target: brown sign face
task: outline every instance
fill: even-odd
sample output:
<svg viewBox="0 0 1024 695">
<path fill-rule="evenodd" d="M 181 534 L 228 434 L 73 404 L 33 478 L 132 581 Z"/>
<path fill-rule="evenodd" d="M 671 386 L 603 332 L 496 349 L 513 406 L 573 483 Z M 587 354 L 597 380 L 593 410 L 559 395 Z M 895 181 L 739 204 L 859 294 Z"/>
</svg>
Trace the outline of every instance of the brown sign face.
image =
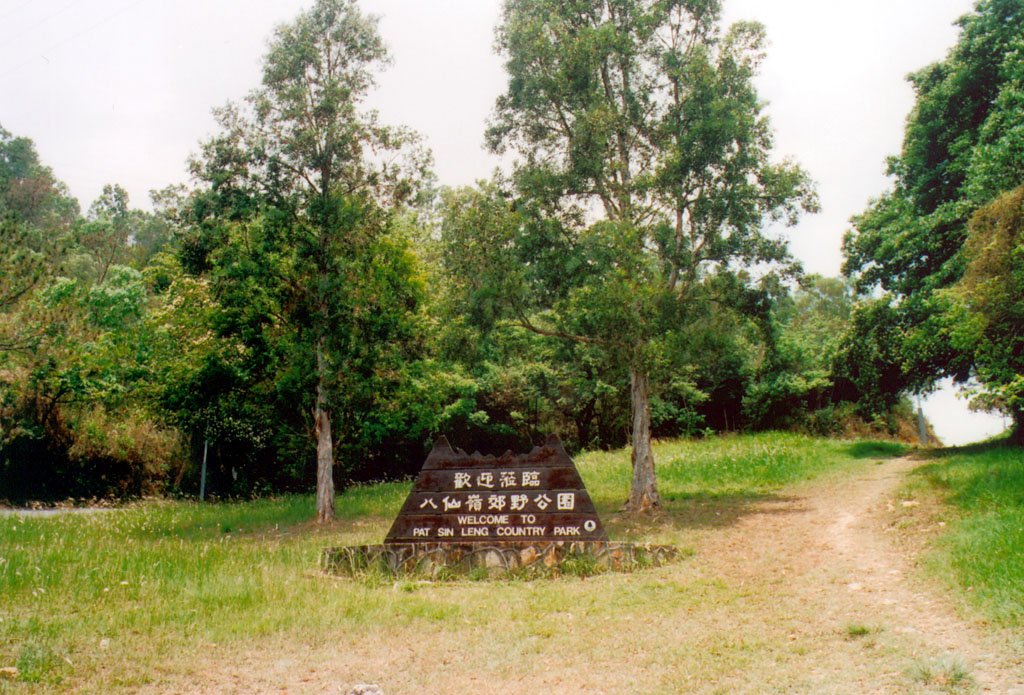
<svg viewBox="0 0 1024 695">
<path fill-rule="evenodd" d="M 573 462 L 556 436 L 552 436 L 541 446 L 524 455 L 505 454 L 500 457 L 467 454 L 461 450 L 453 449 L 444 436 L 439 439 L 430 453 L 403 507 L 386 538 L 384 543 L 429 542 L 564 541 L 569 540 L 608 541 L 595 509 Z"/>
</svg>

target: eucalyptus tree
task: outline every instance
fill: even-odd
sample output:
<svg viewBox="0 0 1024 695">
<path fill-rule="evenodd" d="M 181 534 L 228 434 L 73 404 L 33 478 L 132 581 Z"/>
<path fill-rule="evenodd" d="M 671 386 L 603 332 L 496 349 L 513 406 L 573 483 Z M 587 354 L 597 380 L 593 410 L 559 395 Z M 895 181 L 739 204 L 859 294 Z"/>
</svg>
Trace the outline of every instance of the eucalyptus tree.
<svg viewBox="0 0 1024 695">
<path fill-rule="evenodd" d="M 400 247 L 387 240 L 394 209 L 410 200 L 427 177 L 428 156 L 413 147 L 416 137 L 407 130 L 383 126 L 363 102 L 388 57 L 374 18 L 364 15 L 353 0 L 318 0 L 310 10 L 276 31 L 264 61 L 262 85 L 248 96 L 245 104 L 229 106 L 217 112 L 223 132 L 205 145 L 194 165 L 194 173 L 206 185 L 193 202 L 194 228 L 184 243 L 183 255 L 193 269 L 212 269 L 221 297 L 240 332 L 256 331 L 259 344 L 280 340 L 288 345 L 277 352 L 300 353 L 312 375 L 312 407 L 317 467 L 317 519 L 324 522 L 334 517 L 332 400 L 339 375 L 355 357 L 372 361 L 372 347 L 385 344 L 411 303 L 410 270 Z"/>
<path fill-rule="evenodd" d="M 493 152 L 516 152 L 514 217 L 499 225 L 504 235 L 472 282 L 493 279 L 502 304 L 529 330 L 601 346 L 629 371 L 632 414 L 633 478 L 627 509 L 644 510 L 659 505 L 650 435 L 650 376 L 652 361 L 698 317 L 718 308 L 742 310 L 757 291 L 757 274 L 797 271 L 784 241 L 766 232 L 768 220 L 795 221 L 800 211 L 816 208 L 812 184 L 798 165 L 772 160 L 772 133 L 752 80 L 763 56 L 764 30 L 755 23 L 737 23 L 723 33 L 718 0 L 506 0 L 497 40 L 509 77 L 507 90 L 498 100 L 486 140 Z M 759 266 L 763 273 L 745 273 L 749 266 Z M 495 203 L 477 203 L 493 211 Z"/>
</svg>

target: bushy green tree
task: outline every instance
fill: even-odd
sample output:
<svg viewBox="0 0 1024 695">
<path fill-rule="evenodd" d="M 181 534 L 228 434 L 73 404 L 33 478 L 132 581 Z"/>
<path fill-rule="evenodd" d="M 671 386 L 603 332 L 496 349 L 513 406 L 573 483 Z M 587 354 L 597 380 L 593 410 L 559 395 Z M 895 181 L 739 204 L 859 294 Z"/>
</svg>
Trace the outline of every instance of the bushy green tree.
<svg viewBox="0 0 1024 695">
<path fill-rule="evenodd" d="M 317 465 L 317 518 L 323 522 L 334 517 L 335 439 L 348 439 L 384 384 L 389 351 L 403 344 L 410 310 L 418 303 L 410 256 L 391 230 L 396 209 L 411 200 L 426 177 L 427 157 L 413 148 L 414 136 L 406 130 L 386 127 L 362 103 L 374 82 L 375 71 L 387 62 L 374 19 L 361 13 L 353 0 L 319 0 L 312 8 L 276 32 L 264 61 L 262 86 L 250 94 L 245 105 L 219 110 L 222 133 L 204 145 L 193 171 L 203 185 L 194 198 L 192 229 L 183 241 L 183 260 L 192 270 L 211 270 L 217 297 L 224 309 L 219 330 L 247 347 L 242 361 L 250 379 L 272 380 L 271 387 L 311 414 Z"/>
<path fill-rule="evenodd" d="M 697 320 L 713 304 L 747 308 L 759 290 L 757 277 L 736 272 L 742 265 L 775 264 L 784 274 L 794 268 L 784 243 L 763 233 L 766 219 L 795 219 L 799 210 L 816 205 L 807 176 L 793 164 L 771 162 L 772 135 L 753 84 L 765 37 L 759 24 L 739 23 L 723 34 L 719 29 L 720 3 L 640 0 L 507 0 L 497 38 L 509 75 L 508 91 L 499 99 L 487 140 L 494 151 L 514 151 L 521 156 L 514 173 L 515 203 L 489 190 L 466 193 L 449 216 L 446 236 L 455 249 L 473 249 L 451 267 L 465 277 L 483 312 L 500 306 L 532 332 L 598 346 L 629 374 L 634 475 L 627 507 L 641 511 L 659 505 L 651 440 L 651 371 L 666 335 Z"/>
<path fill-rule="evenodd" d="M 792 291 L 783 287 L 777 292 L 770 319 L 764 323 L 763 357 L 758 361 L 744 400 L 745 415 L 754 429 L 777 428 L 795 428 L 822 434 L 836 434 L 842 425 L 828 416 L 833 407 L 850 395 L 838 382 L 842 377 L 837 361 L 841 354 L 843 340 L 851 326 L 855 294 L 847 281 L 841 279 L 812 276 Z"/>
<path fill-rule="evenodd" d="M 872 297 L 858 313 L 851 352 L 861 364 L 875 364 L 863 381 L 884 377 L 866 407 L 877 409 L 899 398 L 900 392 L 928 390 L 939 378 L 950 376 L 962 382 L 970 376 L 974 351 L 960 341 L 951 341 L 950 297 L 942 291 L 962 279 L 967 260 L 963 252 L 970 216 L 1001 193 L 1019 185 L 1024 159 L 1024 32 L 1024 0 L 980 0 L 972 13 L 960 18 L 961 36 L 946 58 L 911 75 L 917 101 L 907 120 L 902 152 L 888 162 L 895 186 L 853 221 L 854 227 L 844 240 L 845 271 L 866 295 L 880 288 L 882 295 Z"/>
<path fill-rule="evenodd" d="M 18 310 L 47 279 L 64 264 L 67 248 L 73 237 L 73 226 L 78 214 L 78 205 L 61 182 L 55 179 L 50 169 L 42 165 L 30 139 L 17 137 L 0 127 L 0 358 L 14 351 L 28 350 L 40 335 L 40 326 L 26 323 L 18 319 Z"/>
<path fill-rule="evenodd" d="M 977 406 L 1004 411 L 1014 419 L 1016 441 L 1024 446 L 1024 185 L 980 209 L 971 220 L 965 253 L 968 264 L 963 278 L 950 293 L 954 302 L 952 338 L 959 347 L 972 355 L 975 375 L 984 390 L 974 399 Z"/>
</svg>

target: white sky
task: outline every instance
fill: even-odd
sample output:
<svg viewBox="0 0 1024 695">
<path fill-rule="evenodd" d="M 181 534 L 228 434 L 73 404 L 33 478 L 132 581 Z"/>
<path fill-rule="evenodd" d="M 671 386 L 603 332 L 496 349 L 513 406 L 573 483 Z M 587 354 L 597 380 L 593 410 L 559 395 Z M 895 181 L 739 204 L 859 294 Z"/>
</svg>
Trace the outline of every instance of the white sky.
<svg viewBox="0 0 1024 695">
<path fill-rule="evenodd" d="M 148 191 L 186 181 L 185 161 L 215 129 L 210 109 L 240 98 L 259 83 L 261 59 L 273 27 L 296 16 L 311 0 L 0 0 L 0 124 L 14 135 L 32 138 L 41 157 L 86 208 L 106 183 L 119 183 L 129 192 L 133 206 L 148 207 Z M 955 19 L 972 9 L 972 0 L 725 0 L 726 20 L 751 19 L 764 23 L 771 43 L 758 85 L 777 133 L 777 152 L 794 157 L 818 182 L 823 211 L 787 232 L 793 249 L 808 271 L 837 276 L 841 261 L 840 243 L 849 219 L 886 188 L 884 157 L 899 152 L 905 118 L 914 101 L 905 75 L 943 57 L 956 40 Z M 491 50 L 500 0 L 362 0 L 362 8 L 382 17 L 380 31 L 390 47 L 395 65 L 383 75 L 372 101 L 386 122 L 410 126 L 425 135 L 434 155 L 440 183 L 461 186 L 489 176 L 499 162 L 482 150 L 484 123 L 506 81 L 500 60 Z M 958 415 L 941 435 L 949 444 L 973 439 L 985 424 L 965 417 L 962 402 L 924 407 L 931 420 L 954 410 Z"/>
</svg>

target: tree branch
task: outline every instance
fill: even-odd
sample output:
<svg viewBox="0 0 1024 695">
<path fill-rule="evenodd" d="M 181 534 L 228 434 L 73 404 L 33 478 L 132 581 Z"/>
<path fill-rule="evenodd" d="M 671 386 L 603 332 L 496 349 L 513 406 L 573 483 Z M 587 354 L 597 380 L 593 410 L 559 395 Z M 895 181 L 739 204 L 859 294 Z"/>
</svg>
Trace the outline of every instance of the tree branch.
<svg viewBox="0 0 1024 695">
<path fill-rule="evenodd" d="M 549 337 L 556 337 L 582 343 L 596 345 L 609 345 L 614 342 L 555 330 L 549 330 L 540 328 L 534 325 L 513 299 L 512 306 L 522 327 L 536 334 Z"/>
</svg>

